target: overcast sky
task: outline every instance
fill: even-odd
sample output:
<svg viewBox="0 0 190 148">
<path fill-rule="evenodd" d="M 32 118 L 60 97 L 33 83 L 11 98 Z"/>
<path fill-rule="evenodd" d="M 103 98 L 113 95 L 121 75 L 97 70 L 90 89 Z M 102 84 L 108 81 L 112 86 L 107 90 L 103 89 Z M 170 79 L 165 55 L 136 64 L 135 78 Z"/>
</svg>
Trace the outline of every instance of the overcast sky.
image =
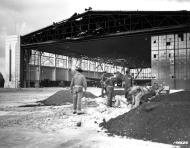
<svg viewBox="0 0 190 148">
<path fill-rule="evenodd" d="M 69 17 L 76 12 L 80 13 L 84 12 L 84 9 L 89 7 L 89 6 L 93 8 L 93 10 L 190 10 L 190 0 L 0 0 L 0 34 L 6 33 L 8 35 L 17 33 L 20 34 L 25 34 L 34 30 L 45 27 L 45 26 L 50 25 L 54 22 L 60 21 Z"/>
</svg>

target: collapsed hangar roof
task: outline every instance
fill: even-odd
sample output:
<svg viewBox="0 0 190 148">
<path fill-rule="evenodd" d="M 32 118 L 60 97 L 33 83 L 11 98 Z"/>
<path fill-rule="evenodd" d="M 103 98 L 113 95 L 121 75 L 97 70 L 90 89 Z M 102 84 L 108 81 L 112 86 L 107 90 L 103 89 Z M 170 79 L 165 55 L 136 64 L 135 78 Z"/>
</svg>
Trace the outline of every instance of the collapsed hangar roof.
<svg viewBox="0 0 190 148">
<path fill-rule="evenodd" d="M 37 49 L 43 51 L 77 57 L 81 57 L 100 61 L 108 63 L 112 63 L 118 65 L 123 65 L 129 67 L 150 67 L 151 59 L 151 47 L 150 36 L 153 34 L 158 34 L 172 32 L 172 33 L 177 32 L 185 31 L 189 30 L 190 26 L 190 11 L 101 11 L 89 10 L 81 14 L 75 13 L 69 18 L 60 22 L 55 22 L 51 25 L 36 31 L 32 32 L 21 37 L 21 47 L 27 49 Z"/>
</svg>

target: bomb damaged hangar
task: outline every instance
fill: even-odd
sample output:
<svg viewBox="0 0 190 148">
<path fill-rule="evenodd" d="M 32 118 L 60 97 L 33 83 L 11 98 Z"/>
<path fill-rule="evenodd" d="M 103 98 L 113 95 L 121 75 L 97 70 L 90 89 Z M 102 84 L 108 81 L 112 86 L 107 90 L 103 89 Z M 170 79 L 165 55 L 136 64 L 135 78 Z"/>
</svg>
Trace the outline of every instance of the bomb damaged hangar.
<svg viewBox="0 0 190 148">
<path fill-rule="evenodd" d="M 126 67 L 137 71 L 136 77 L 137 79 L 141 72 L 153 81 L 157 81 L 176 89 L 182 88 L 185 89 L 190 89 L 190 11 L 100 11 L 88 10 L 80 15 L 76 13 L 69 18 L 60 22 L 56 22 L 49 26 L 25 35 L 7 40 L 6 45 L 7 58 L 6 62 L 8 66 L 6 72 L 6 85 L 10 87 L 13 83 L 15 86 L 28 87 L 42 85 L 43 80 L 51 80 L 52 82 L 61 81 L 69 82 L 71 78 L 70 69 L 74 63 L 80 63 L 88 80 L 98 79 L 103 71 L 105 70 L 109 72 L 120 71 L 125 71 Z M 17 40 L 19 42 L 16 47 L 21 48 L 14 52 L 19 54 L 15 55 L 16 65 L 19 68 L 12 70 L 11 66 L 13 49 L 9 44 Z M 142 69 L 146 69 L 147 68 L 151 69 L 143 73 Z"/>
</svg>

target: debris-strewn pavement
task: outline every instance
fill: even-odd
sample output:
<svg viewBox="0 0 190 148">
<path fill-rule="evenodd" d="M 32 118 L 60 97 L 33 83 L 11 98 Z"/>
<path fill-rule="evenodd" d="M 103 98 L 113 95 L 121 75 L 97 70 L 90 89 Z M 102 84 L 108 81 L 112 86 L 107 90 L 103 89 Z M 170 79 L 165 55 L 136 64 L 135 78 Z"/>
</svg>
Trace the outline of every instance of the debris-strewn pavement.
<svg viewBox="0 0 190 148">
<path fill-rule="evenodd" d="M 45 88 L 41 91 L 33 89 L 32 90 L 22 91 L 18 90 L 9 92 L 8 90 L 4 91 L 0 91 L 0 147 L 10 148 L 12 147 L 16 147 L 20 148 L 24 147 L 46 147 L 65 148 L 69 147 L 71 148 L 76 147 L 93 148 L 128 147 L 174 147 L 174 145 L 162 144 L 148 141 L 138 140 L 128 138 L 114 135 L 115 136 L 109 136 L 108 130 L 100 128 L 99 125 L 101 122 L 108 123 L 111 118 L 115 118 L 120 115 L 125 114 L 130 110 L 130 106 L 126 106 L 124 105 L 120 108 L 107 108 L 105 104 L 106 100 L 105 98 L 96 98 L 92 97 L 83 99 L 83 108 L 84 114 L 80 115 L 76 115 L 72 114 L 72 102 L 70 101 L 64 105 L 58 106 L 44 106 L 38 103 L 49 98 L 57 92 L 66 90 L 62 88 L 48 88 L 47 91 Z M 96 88 L 88 88 L 88 91 L 92 93 L 96 96 L 100 96 L 100 89 Z"/>
<path fill-rule="evenodd" d="M 72 103 L 72 95 L 69 89 L 64 89 L 66 90 L 61 90 L 57 92 L 51 96 L 44 100 L 38 102 L 41 103 L 44 105 L 50 106 L 52 105 L 56 106 L 65 105 L 69 103 Z M 93 98 L 91 99 L 98 97 L 96 96 L 90 92 L 87 91 L 85 94 L 85 98 Z"/>
</svg>

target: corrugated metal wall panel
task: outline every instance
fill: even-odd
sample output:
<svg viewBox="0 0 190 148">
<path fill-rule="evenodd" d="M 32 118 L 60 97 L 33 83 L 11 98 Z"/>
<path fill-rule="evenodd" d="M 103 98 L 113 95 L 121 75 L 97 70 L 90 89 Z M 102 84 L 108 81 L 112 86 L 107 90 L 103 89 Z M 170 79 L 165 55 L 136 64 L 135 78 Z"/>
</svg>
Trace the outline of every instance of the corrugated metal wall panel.
<svg viewBox="0 0 190 148">
<path fill-rule="evenodd" d="M 151 39 L 152 54 L 151 55 L 152 75 L 156 77 L 156 81 L 170 85 L 171 88 L 182 89 L 180 88 L 186 89 L 190 89 L 190 82 L 189 84 L 190 78 L 190 33 L 180 33 L 176 34 L 170 34 L 157 36 L 153 36 Z M 158 39 L 158 43 L 155 42 L 156 39 Z M 156 56 L 158 53 L 158 59 Z"/>
</svg>

